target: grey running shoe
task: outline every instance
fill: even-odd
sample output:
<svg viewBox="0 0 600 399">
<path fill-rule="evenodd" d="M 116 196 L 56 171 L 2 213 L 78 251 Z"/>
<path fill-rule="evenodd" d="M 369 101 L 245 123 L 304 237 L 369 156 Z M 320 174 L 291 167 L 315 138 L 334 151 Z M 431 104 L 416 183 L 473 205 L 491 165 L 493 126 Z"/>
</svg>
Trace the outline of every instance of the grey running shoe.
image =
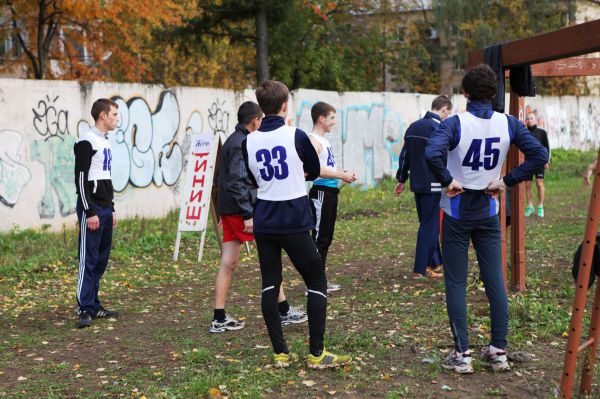
<svg viewBox="0 0 600 399">
<path fill-rule="evenodd" d="M 480 361 L 484 366 L 491 367 L 494 372 L 503 371 L 510 371 L 510 366 L 508 362 L 507 353 L 503 351 L 492 355 L 489 350 L 489 346 L 485 346 L 482 350 L 480 357 Z"/>
<path fill-rule="evenodd" d="M 442 364 L 443 368 L 453 370 L 458 373 L 463 374 L 469 374 L 474 372 L 472 365 L 472 358 L 470 353 L 468 354 L 463 353 L 462 355 L 458 355 L 454 349 L 448 356 L 444 359 Z"/>
<path fill-rule="evenodd" d="M 280 313 L 281 325 L 283 326 L 291 324 L 296 324 L 304 322 L 308 320 L 308 315 L 302 309 L 295 307 L 290 306 L 287 315 L 281 315 Z"/>
<path fill-rule="evenodd" d="M 327 286 L 327 291 L 328 293 L 338 291 L 341 289 L 341 285 L 337 284 L 329 283 L 328 281 Z"/>
<path fill-rule="evenodd" d="M 213 333 L 219 333 L 227 331 L 232 331 L 239 330 L 245 327 L 245 323 L 232 317 L 232 316 L 226 313 L 224 321 L 220 322 L 216 320 L 212 320 L 211 326 L 209 331 Z"/>
</svg>

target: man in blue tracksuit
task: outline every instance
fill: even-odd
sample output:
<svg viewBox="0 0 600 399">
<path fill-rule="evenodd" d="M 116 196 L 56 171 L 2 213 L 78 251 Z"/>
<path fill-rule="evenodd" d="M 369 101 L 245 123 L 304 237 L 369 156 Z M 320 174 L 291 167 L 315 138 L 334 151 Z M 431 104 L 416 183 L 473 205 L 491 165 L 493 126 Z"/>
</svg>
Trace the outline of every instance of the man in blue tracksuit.
<svg viewBox="0 0 600 399">
<path fill-rule="evenodd" d="M 491 342 L 483 348 L 480 359 L 484 365 L 491 366 L 494 371 L 510 370 L 505 350 L 508 327 L 508 305 L 501 262 L 501 238 L 498 214 L 499 204 L 497 197 L 502 190 L 530 178 L 537 169 L 542 168 L 548 159 L 548 152 L 529 132 L 527 128 L 515 117 L 493 111 L 491 101 L 496 93 L 496 75 L 489 66 L 481 64 L 466 73 L 462 81 L 462 88 L 468 100 L 467 110 L 443 121 L 430 138 L 425 153 L 429 168 L 444 188 L 440 205 L 445 214 L 442 229 L 442 246 L 447 308 L 455 348 L 443 362 L 443 367 L 461 373 L 473 373 L 468 340 L 466 295 L 469 241 L 473 242 L 480 270 L 480 274 L 490 306 L 491 328 Z M 501 169 L 509 148 L 514 143 L 525 155 L 525 162 L 502 178 Z"/>
<path fill-rule="evenodd" d="M 410 173 L 410 189 L 414 194 L 419 223 L 413 271 L 415 277 L 420 278 L 425 276 L 435 278 L 441 276 L 434 271 L 442 262 L 439 246 L 439 205 L 441 193 L 441 184 L 429 170 L 425 158 L 425 148 L 430 136 L 438 126 L 451 112 L 452 104 L 448 97 L 443 95 L 437 97 L 433 100 L 431 110 L 421 119 L 411 124 L 404 135 L 404 144 L 399 159 L 399 166 L 396 176 L 398 183 L 394 189 L 397 197 L 405 190 L 405 183 Z"/>
<path fill-rule="evenodd" d="M 74 146 L 75 168 L 75 182 L 77 194 L 77 214 L 79 222 L 79 268 L 77 288 L 78 316 L 77 328 L 89 327 L 93 319 L 119 317 L 119 311 L 104 309 L 98 295 L 101 279 L 107 267 L 111 248 L 113 231 L 117 224 L 113 199 L 114 195 L 111 177 L 111 167 L 112 155 L 110 145 L 106 135 L 117 127 L 119 120 L 118 104 L 108 99 L 99 99 L 92 104 L 91 114 L 95 122 L 94 127 L 88 132 L 81 134 Z"/>
</svg>

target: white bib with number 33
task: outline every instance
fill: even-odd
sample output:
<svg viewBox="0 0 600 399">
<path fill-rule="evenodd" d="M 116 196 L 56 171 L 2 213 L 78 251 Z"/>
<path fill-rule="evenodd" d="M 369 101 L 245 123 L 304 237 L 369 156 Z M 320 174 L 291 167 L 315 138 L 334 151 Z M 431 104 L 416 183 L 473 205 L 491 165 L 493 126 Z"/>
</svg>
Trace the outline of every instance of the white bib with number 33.
<svg viewBox="0 0 600 399">
<path fill-rule="evenodd" d="M 460 137 L 458 145 L 448 153 L 447 167 L 453 178 L 462 184 L 465 188 L 477 190 L 485 189 L 491 182 L 500 178 L 502 165 L 506 157 L 510 144 L 510 136 L 508 122 L 506 115 L 494 112 L 490 119 L 479 118 L 468 112 L 458 113 L 460 124 Z"/>
<path fill-rule="evenodd" d="M 257 131 L 247 136 L 247 144 L 248 164 L 251 172 L 254 176 L 258 186 L 257 198 L 272 201 L 284 201 L 306 196 L 306 189 L 303 164 L 296 150 L 295 141 L 296 127 L 283 126 L 275 130 L 266 132 Z"/>
</svg>

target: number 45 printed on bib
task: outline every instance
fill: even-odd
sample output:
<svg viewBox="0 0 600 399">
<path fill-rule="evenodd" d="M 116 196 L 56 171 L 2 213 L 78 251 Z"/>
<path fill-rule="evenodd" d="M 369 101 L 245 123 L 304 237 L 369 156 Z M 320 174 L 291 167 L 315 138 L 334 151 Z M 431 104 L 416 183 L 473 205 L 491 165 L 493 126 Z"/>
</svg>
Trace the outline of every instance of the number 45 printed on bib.
<svg viewBox="0 0 600 399">
<path fill-rule="evenodd" d="M 484 140 L 480 139 L 473 139 L 469 148 L 463 160 L 462 165 L 464 167 L 469 167 L 473 170 L 478 171 L 482 165 L 485 170 L 492 170 L 498 165 L 500 154 L 500 149 L 493 146 L 501 142 L 500 137 L 489 137 Z M 483 158 L 481 155 L 483 142 L 484 143 L 483 154 Z"/>
</svg>

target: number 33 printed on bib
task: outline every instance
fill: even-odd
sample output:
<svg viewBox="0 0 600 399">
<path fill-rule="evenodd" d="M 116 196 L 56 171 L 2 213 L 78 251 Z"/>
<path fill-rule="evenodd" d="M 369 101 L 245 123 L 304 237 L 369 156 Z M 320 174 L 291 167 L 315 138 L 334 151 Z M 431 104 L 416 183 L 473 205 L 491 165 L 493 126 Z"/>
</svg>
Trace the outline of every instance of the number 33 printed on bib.
<svg viewBox="0 0 600 399">
<path fill-rule="evenodd" d="M 273 179 L 273 177 L 278 180 L 286 179 L 289 175 L 289 171 L 287 163 L 286 164 L 287 155 L 285 147 L 281 146 L 276 146 L 270 150 L 266 149 L 260 149 L 255 154 L 257 162 L 262 162 L 263 168 L 259 169 L 261 177 L 264 181 L 269 181 Z"/>
</svg>

